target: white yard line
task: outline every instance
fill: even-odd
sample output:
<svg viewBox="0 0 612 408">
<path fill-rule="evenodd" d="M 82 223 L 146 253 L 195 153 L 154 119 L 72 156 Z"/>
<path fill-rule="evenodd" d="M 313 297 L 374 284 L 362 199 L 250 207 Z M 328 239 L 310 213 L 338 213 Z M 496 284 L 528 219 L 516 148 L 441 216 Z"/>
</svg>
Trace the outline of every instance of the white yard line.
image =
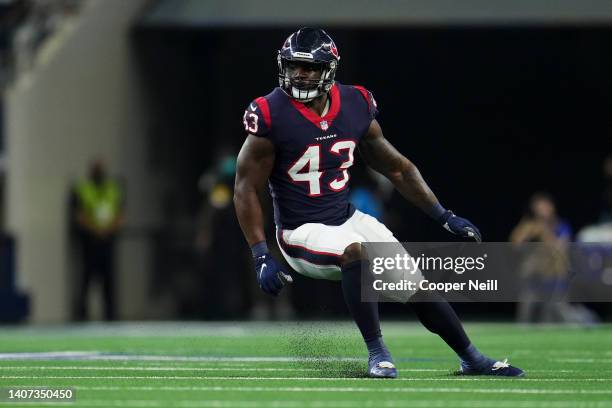
<svg viewBox="0 0 612 408">
<path fill-rule="evenodd" d="M 344 378 L 322 377 L 255 377 L 233 376 L 102 376 L 50 376 L 46 375 L 42 376 L 13 376 L 1 375 L 0 379 L 30 379 L 34 380 L 49 379 L 107 379 L 130 380 L 134 379 L 153 380 L 218 380 L 263 381 L 373 381 L 369 378 Z M 525 378 L 489 377 L 451 376 L 453 377 L 413 378 L 397 378 L 392 381 L 408 381 L 412 382 L 425 381 L 499 381 L 510 380 L 524 382 L 601 382 L 612 383 L 612 379 L 594 378 Z"/>
<path fill-rule="evenodd" d="M 612 390 L 608 389 L 590 390 L 560 389 L 500 388 L 441 388 L 425 387 L 398 388 L 388 387 L 383 388 L 375 387 L 370 388 L 364 387 L 252 387 L 212 386 L 213 387 L 201 386 L 173 387 L 169 386 L 154 387 L 147 386 L 76 386 L 75 390 L 102 391 L 156 391 L 179 392 L 191 391 L 214 392 L 326 392 L 336 393 L 334 392 L 355 392 L 378 393 L 386 392 L 395 393 L 468 393 L 496 394 L 498 393 L 509 394 L 559 394 L 564 395 L 568 394 L 581 395 L 607 395 L 612 394 Z"/>
<path fill-rule="evenodd" d="M 365 361 L 365 358 L 351 357 L 297 357 L 275 356 L 264 357 L 242 356 L 203 356 L 159 355 L 141 355 L 119 354 L 105 353 L 98 351 L 65 351 L 61 352 L 30 352 L 0 353 L 0 361 L 27 360 L 57 360 L 116 361 L 171 361 L 204 362 L 298 362 L 325 361 Z"/>
<path fill-rule="evenodd" d="M 323 368 L 282 367 L 253 367 L 249 365 L 238 364 L 236 365 L 220 365 L 201 367 L 202 366 L 191 367 L 179 366 L 181 367 L 163 366 L 132 366 L 128 367 L 106 366 L 38 366 L 34 365 L 16 366 L 4 366 L 0 365 L 0 369 L 5 370 L 14 370 L 18 371 L 27 370 L 77 370 L 100 371 L 180 371 L 184 372 L 193 371 L 233 371 L 256 372 L 260 371 L 265 372 L 321 372 Z M 398 370 L 402 372 L 451 372 L 455 370 L 450 367 L 446 369 L 414 368 L 404 367 L 398 366 Z M 535 370 L 527 370 L 531 373 L 535 372 L 542 373 L 571 373 L 580 372 L 577 370 Z M 331 372 L 343 372 L 347 370 L 340 368 L 327 367 L 323 370 Z"/>
<path fill-rule="evenodd" d="M 134 367 L 98 366 L 0 366 L 0 370 L 13 370 L 17 371 L 28 370 L 78 370 L 101 371 L 185 371 L 233 371 L 256 372 L 260 371 L 267 372 L 320 372 L 324 368 L 273 368 L 269 367 L 265 368 L 247 367 L 168 367 L 158 366 Z M 449 372 L 453 370 L 449 369 L 429 369 L 408 368 L 400 370 L 412 372 Z M 324 370 L 333 372 L 337 371 L 341 372 L 346 370 L 325 367 Z"/>
<path fill-rule="evenodd" d="M 28 352 L 0 353 L 0 361 L 47 361 L 51 360 L 72 361 L 121 361 L 144 362 L 165 362 L 220 363 L 268 363 L 325 362 L 366 362 L 366 357 L 299 357 L 277 356 L 258 357 L 252 356 L 195 356 L 173 355 L 147 355 L 106 353 L 99 351 L 60 351 L 56 352 Z M 612 359 L 582 358 L 553 358 L 548 361 L 567 363 L 611 363 Z M 399 365 L 411 363 L 398 358 Z"/>
<path fill-rule="evenodd" d="M 549 359 L 549 360 L 554 362 L 571 363 L 582 363 L 591 364 L 595 363 L 602 364 L 608 364 L 612 363 L 612 359 L 590 358 L 555 358 L 553 359 Z"/>
<path fill-rule="evenodd" d="M 157 362 L 180 363 L 188 362 L 195 363 L 214 363 L 220 365 L 238 363 L 297 363 L 302 362 L 306 363 L 337 362 L 366 362 L 366 357 L 298 357 L 276 356 L 261 357 L 249 356 L 192 356 L 170 355 L 138 355 L 105 353 L 98 351 L 62 351 L 60 352 L 32 352 L 0 353 L 0 362 L 5 361 L 116 361 L 139 362 Z M 548 361 L 567 363 L 612 363 L 612 359 L 582 358 L 553 358 Z M 573 372 L 570 370 L 531 370 L 529 371 L 554 372 Z M 437 371 L 437 369 L 420 369 L 402 368 L 402 370 Z M 411 364 L 399 358 L 398 365 Z"/>
</svg>

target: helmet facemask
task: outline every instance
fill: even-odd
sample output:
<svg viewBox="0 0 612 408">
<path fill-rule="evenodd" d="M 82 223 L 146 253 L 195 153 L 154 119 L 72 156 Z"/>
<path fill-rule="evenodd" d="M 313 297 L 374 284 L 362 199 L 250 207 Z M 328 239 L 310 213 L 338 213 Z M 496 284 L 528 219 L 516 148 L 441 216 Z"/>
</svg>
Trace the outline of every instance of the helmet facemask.
<svg viewBox="0 0 612 408">
<path fill-rule="evenodd" d="M 279 53 L 278 57 L 279 75 L 279 86 L 291 97 L 301 102 L 307 102 L 311 101 L 319 96 L 329 92 L 333 84 L 336 71 L 338 65 L 336 61 L 324 62 L 316 62 L 293 59 L 282 57 Z M 288 65 L 291 61 L 301 62 L 318 66 L 321 73 L 320 78 L 315 80 L 303 79 L 296 80 L 289 75 Z"/>
</svg>

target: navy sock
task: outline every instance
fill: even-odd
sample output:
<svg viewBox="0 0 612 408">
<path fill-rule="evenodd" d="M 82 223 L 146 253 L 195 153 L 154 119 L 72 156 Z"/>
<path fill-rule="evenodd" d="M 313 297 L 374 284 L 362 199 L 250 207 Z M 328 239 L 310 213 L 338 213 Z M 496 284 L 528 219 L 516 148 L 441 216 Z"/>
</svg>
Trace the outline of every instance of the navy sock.
<svg viewBox="0 0 612 408">
<path fill-rule="evenodd" d="M 437 292 L 425 291 L 418 291 L 410 298 L 409 302 L 416 313 L 421 323 L 430 331 L 440 336 L 457 354 L 464 353 L 471 343 L 461 324 L 455 312 L 445 299 L 440 296 Z"/>
<path fill-rule="evenodd" d="M 481 353 L 470 341 L 462 326 L 461 322 L 452 308 L 445 299 L 440 296 L 437 292 L 423 291 L 419 291 L 411 297 L 410 302 L 422 324 L 430 331 L 437 334 L 453 349 L 460 359 L 462 367 L 473 369 L 479 369 L 494 363 L 494 361 Z"/>
<path fill-rule="evenodd" d="M 370 355 L 376 354 L 386 350 L 381 334 L 378 309 L 378 302 L 361 302 L 361 275 L 362 265 L 367 266 L 367 261 L 355 261 L 347 264 L 342 267 L 342 288 L 345 301 L 350 312 L 364 339 Z"/>
<path fill-rule="evenodd" d="M 368 349 L 369 356 L 371 357 L 373 356 L 384 355 L 388 357 L 388 360 L 391 360 L 391 357 L 382 338 L 383 337 L 378 337 L 372 340 L 366 341 L 366 345 Z"/>
</svg>

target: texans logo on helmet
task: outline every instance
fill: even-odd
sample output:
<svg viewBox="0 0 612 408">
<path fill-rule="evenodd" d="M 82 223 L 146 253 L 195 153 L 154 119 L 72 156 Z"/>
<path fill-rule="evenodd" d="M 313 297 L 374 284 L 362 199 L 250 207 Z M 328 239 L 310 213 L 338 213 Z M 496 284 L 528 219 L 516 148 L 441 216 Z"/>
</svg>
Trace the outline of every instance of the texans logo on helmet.
<svg viewBox="0 0 612 408">
<path fill-rule="evenodd" d="M 339 58 L 339 54 L 337 49 L 335 45 L 332 42 L 331 49 L 331 53 L 337 58 Z"/>
</svg>

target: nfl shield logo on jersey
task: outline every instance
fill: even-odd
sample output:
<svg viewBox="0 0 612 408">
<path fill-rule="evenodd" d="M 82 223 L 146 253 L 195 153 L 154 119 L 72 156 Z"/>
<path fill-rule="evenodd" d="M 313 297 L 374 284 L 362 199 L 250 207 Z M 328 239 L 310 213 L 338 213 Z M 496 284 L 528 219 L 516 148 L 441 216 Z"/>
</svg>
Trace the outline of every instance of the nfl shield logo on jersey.
<svg viewBox="0 0 612 408">
<path fill-rule="evenodd" d="M 327 121 L 324 120 L 320 122 L 321 129 L 325 131 L 326 130 L 327 130 L 329 126 L 328 125 Z"/>
</svg>

